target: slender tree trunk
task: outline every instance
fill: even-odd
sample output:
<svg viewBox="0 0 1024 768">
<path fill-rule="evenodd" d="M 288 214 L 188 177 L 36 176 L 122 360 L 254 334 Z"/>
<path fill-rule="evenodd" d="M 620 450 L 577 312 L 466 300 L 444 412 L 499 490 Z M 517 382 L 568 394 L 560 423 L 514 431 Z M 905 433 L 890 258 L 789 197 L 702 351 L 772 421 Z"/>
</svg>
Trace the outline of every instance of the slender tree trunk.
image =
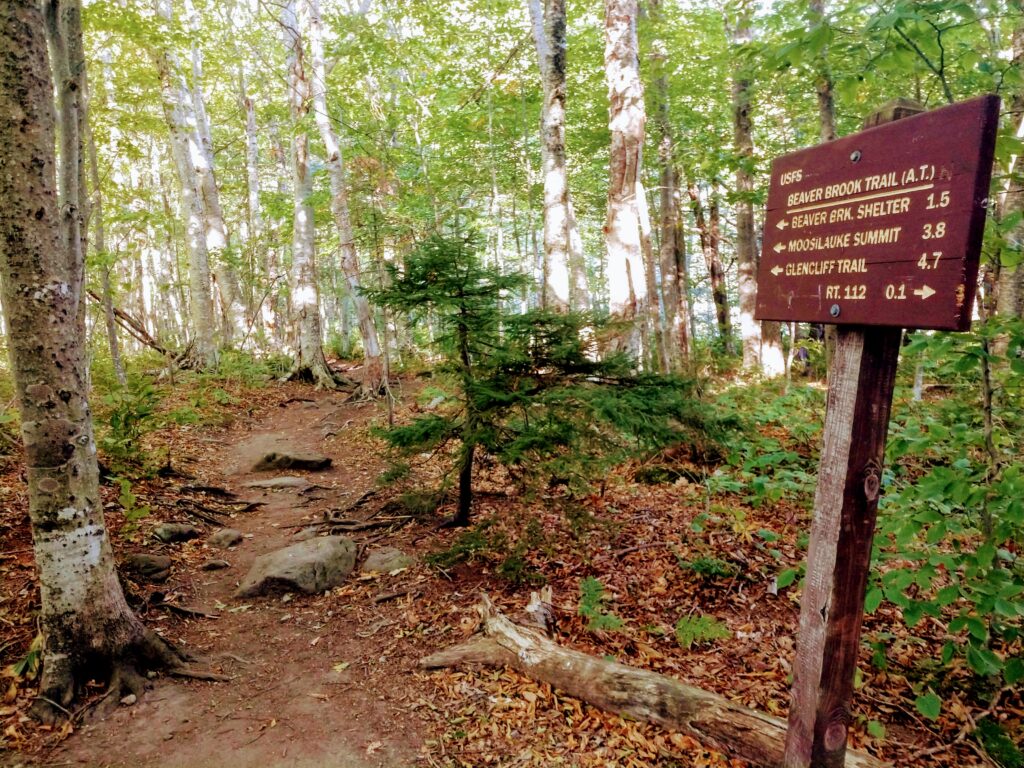
<svg viewBox="0 0 1024 768">
<path fill-rule="evenodd" d="M 833 80 L 827 50 L 823 50 L 817 61 L 817 72 L 815 84 L 818 105 L 820 140 L 823 143 L 835 140 L 837 136 L 834 105 Z M 825 348 L 826 368 L 828 368 L 835 348 L 837 330 L 835 324 L 824 324 L 822 328 L 822 337 Z M 825 0 L 810 0 L 809 7 L 811 25 L 827 24 L 825 13 Z"/>
<path fill-rule="evenodd" d="M 697 185 L 691 180 L 688 186 L 688 192 L 698 231 L 701 247 L 710 279 L 713 302 L 715 307 L 719 336 L 726 354 L 730 356 L 734 353 L 724 268 L 721 261 L 720 248 L 719 208 L 717 198 L 712 194 L 709 206 L 709 215 L 705 216 L 705 212 Z"/>
<path fill-rule="evenodd" d="M 742 49 L 752 40 L 748 7 L 741 3 L 738 19 L 734 19 L 734 27 L 729 30 L 732 48 L 736 63 L 733 74 L 732 91 L 734 142 L 737 164 L 735 175 L 736 193 L 735 211 L 736 226 L 737 285 L 739 300 L 740 332 L 743 368 L 751 371 L 760 369 L 761 335 L 760 324 L 755 320 L 757 256 L 756 251 L 753 203 L 753 144 L 751 132 L 751 117 L 750 80 L 741 56 Z"/>
<path fill-rule="evenodd" d="M 314 213 L 311 201 L 312 181 L 309 163 L 309 141 L 303 122 L 309 110 L 311 90 L 296 9 L 296 0 L 289 0 L 282 12 L 283 36 L 287 51 L 288 88 L 293 129 L 292 152 L 294 211 L 291 281 L 292 323 L 295 336 L 295 367 L 291 376 L 312 379 L 318 387 L 336 388 L 337 381 L 327 365 L 322 346 L 322 335 L 315 259 L 314 226 Z"/>
<path fill-rule="evenodd" d="M 96 148 L 93 133 L 86 127 L 88 134 L 88 155 L 93 198 L 91 216 L 94 222 L 94 251 L 98 256 L 101 285 L 101 297 L 108 343 L 116 378 L 123 387 L 126 383 L 126 375 L 120 352 L 116 320 L 114 312 L 111 280 L 110 255 L 107 251 L 102 189 L 100 183 Z"/>
<path fill-rule="evenodd" d="M 674 149 L 675 142 L 670 120 L 666 46 L 661 38 L 663 24 L 661 0 L 648 0 L 649 15 L 656 26 L 656 38 L 651 56 L 654 79 L 655 119 L 659 137 L 658 150 L 660 173 L 659 205 L 661 293 L 665 319 L 665 344 L 669 369 L 678 371 L 686 366 L 690 353 L 690 313 L 686 280 L 686 259 L 680 212 L 679 177 L 675 164 Z"/>
<path fill-rule="evenodd" d="M 611 134 L 610 173 L 605 234 L 610 316 L 624 326 L 614 346 L 639 357 L 645 317 L 641 310 L 648 299 L 640 221 L 641 204 L 644 193 L 641 176 L 646 117 L 639 68 L 636 28 L 638 8 L 636 0 L 605 0 L 605 71 L 609 102 L 609 127 Z"/>
<path fill-rule="evenodd" d="M 49 719 L 70 704 L 78 686 L 111 672 L 116 696 L 125 686 L 141 689 L 141 680 L 130 670 L 139 665 L 166 665 L 178 661 L 171 649 L 139 622 L 127 605 L 117 577 L 102 514 L 95 443 L 86 392 L 84 355 L 79 324 L 84 267 L 80 242 L 70 242 L 59 209 L 55 171 L 53 90 L 43 36 L 44 22 L 37 0 L 8 0 L 0 5 L 0 153 L 4 158 L 4 172 L 0 174 L 0 271 L 3 303 L 10 331 L 8 343 L 21 417 L 35 558 L 41 586 L 40 624 L 44 638 L 43 673 L 36 713 Z M 80 50 L 79 6 L 75 0 L 49 0 L 58 51 Z M 62 146 L 68 166 L 81 154 L 80 134 L 68 129 L 67 121 L 81 121 L 81 112 L 64 104 Z M 77 207 L 73 188 L 60 189 L 60 203 Z M 56 61 L 56 72 L 75 71 Z M 80 190 L 79 180 L 63 178 Z M 68 84 L 60 81 L 58 93 Z"/>
<path fill-rule="evenodd" d="M 221 297 L 221 314 L 224 342 L 229 345 L 240 339 L 247 325 L 240 284 L 235 264 L 231 262 L 229 234 L 221 204 L 215 173 L 212 137 L 203 88 L 203 53 L 198 41 L 202 32 L 202 21 L 191 0 L 185 0 L 185 16 L 192 34 L 191 57 L 192 77 L 191 98 L 197 141 L 195 146 L 198 151 L 193 158 L 203 206 L 205 236 L 208 253 L 212 263 Z"/>
<path fill-rule="evenodd" d="M 996 315 L 1007 319 L 1024 317 L 1024 267 L 1019 263 L 1011 265 L 999 265 L 996 293 Z M 1024 185 L 1020 168 L 1011 168 L 1007 190 L 1000 205 L 1001 218 L 1024 210 Z M 1013 33 L 1013 61 L 1018 67 L 1024 65 L 1024 26 L 1018 26 Z M 1018 88 L 1012 97 L 1011 112 L 1019 117 L 1024 129 L 1024 89 Z M 1024 239 L 1024 226 L 1017 225 L 1008 236 L 1008 240 L 1019 246 Z M 1005 339 L 998 339 L 995 348 L 998 353 L 1005 353 L 1007 345 Z"/>
<path fill-rule="evenodd" d="M 546 306 L 556 310 L 584 310 L 589 308 L 589 292 L 587 288 L 583 251 L 568 183 L 565 140 L 566 64 L 567 49 L 565 0 L 544 0 L 543 9 L 540 0 L 529 0 L 533 34 L 540 69 L 544 102 L 541 119 L 542 170 L 544 185 L 544 236 L 546 285 L 543 294 Z"/>
<path fill-rule="evenodd" d="M 207 245 L 205 219 L 199 182 L 194 162 L 199 153 L 195 128 L 191 121 L 190 97 L 174 58 L 167 49 L 158 49 L 154 55 L 161 84 L 164 115 L 169 128 L 172 153 L 180 184 L 183 213 L 186 220 L 186 233 L 189 249 L 190 316 L 194 343 L 192 355 L 199 366 L 206 367 L 216 365 L 217 351 L 209 256 Z M 165 22 L 170 23 L 172 19 L 172 8 L 170 0 L 156 0 L 157 13 Z"/>
<path fill-rule="evenodd" d="M 326 160 L 331 186 L 333 215 L 338 234 L 342 269 L 346 277 L 357 316 L 364 353 L 363 392 L 374 397 L 387 387 L 388 374 L 385 357 L 379 343 L 377 329 L 369 303 L 361 291 L 360 265 L 355 245 L 350 216 L 346 175 L 340 146 L 331 123 L 326 94 L 326 68 L 324 60 L 319 0 L 303 0 L 302 7 L 307 24 L 312 63 L 312 82 L 310 86 L 315 120 L 326 151 Z"/>
</svg>

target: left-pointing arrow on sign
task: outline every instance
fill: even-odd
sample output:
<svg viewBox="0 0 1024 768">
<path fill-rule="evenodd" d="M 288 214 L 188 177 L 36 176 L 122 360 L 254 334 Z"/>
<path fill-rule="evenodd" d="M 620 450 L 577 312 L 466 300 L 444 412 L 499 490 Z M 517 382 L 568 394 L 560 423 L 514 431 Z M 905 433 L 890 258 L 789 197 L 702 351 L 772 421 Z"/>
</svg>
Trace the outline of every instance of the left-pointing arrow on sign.
<svg viewBox="0 0 1024 768">
<path fill-rule="evenodd" d="M 770 270 L 773 275 L 776 276 L 784 272 L 784 268 L 781 266 L 775 266 Z"/>
<path fill-rule="evenodd" d="M 913 292 L 915 295 L 920 296 L 922 300 L 927 299 L 936 293 L 936 291 L 930 287 L 926 285 L 922 286 L 924 287 L 918 289 L 914 289 Z"/>
<path fill-rule="evenodd" d="M 787 221 L 785 219 L 781 219 L 776 225 L 779 230 L 784 230 L 788 225 Z"/>
<path fill-rule="evenodd" d="M 772 248 L 776 253 L 780 253 L 786 250 L 787 246 L 782 243 L 778 243 Z"/>
</svg>

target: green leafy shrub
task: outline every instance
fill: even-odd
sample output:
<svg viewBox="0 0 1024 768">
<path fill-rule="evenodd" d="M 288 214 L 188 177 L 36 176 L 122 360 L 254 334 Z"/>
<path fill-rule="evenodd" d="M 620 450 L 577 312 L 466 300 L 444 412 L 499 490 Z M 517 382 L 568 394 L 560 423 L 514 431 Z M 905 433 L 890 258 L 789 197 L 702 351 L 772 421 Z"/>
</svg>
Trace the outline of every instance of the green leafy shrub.
<svg viewBox="0 0 1024 768">
<path fill-rule="evenodd" d="M 137 465 L 143 462 L 140 441 L 145 432 L 157 426 L 154 419 L 161 397 L 155 386 L 146 379 L 133 379 L 124 387 L 113 391 L 102 397 L 102 403 L 107 413 L 106 420 L 107 429 L 99 441 L 101 448 L 110 456 L 120 462 Z"/>
</svg>

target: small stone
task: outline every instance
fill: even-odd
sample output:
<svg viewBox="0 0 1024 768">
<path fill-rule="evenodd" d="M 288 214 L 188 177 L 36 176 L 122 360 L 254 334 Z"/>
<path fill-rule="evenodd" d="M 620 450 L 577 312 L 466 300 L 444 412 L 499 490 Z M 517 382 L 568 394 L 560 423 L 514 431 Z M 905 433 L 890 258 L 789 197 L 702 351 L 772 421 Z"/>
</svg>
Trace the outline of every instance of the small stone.
<svg viewBox="0 0 1024 768">
<path fill-rule="evenodd" d="M 316 538 L 295 544 L 281 550 L 258 557 L 236 593 L 240 597 L 258 596 L 269 592 L 296 591 L 311 594 L 323 592 L 341 584 L 355 567 L 357 547 L 351 539 L 338 536 Z"/>
<path fill-rule="evenodd" d="M 309 481 L 304 478 L 296 476 L 282 476 L 263 480 L 252 481 L 245 483 L 245 487 L 274 489 L 283 488 L 305 488 L 310 485 Z"/>
<path fill-rule="evenodd" d="M 361 570 L 365 573 L 390 573 L 397 570 L 410 567 L 415 564 L 415 559 L 396 548 L 381 548 L 369 552 Z"/>
<path fill-rule="evenodd" d="M 319 529 L 315 526 L 308 527 L 298 530 L 292 537 L 293 540 L 298 542 L 305 541 L 316 537 Z"/>
<path fill-rule="evenodd" d="M 234 546 L 238 544 L 244 540 L 244 536 L 241 531 L 231 528 L 223 528 L 213 533 L 207 540 L 207 544 L 214 547 L 221 548 L 226 548 Z"/>
<path fill-rule="evenodd" d="M 130 706 L 134 705 L 137 701 L 137 696 L 134 694 L 129 694 L 120 699 L 120 703 L 125 706 Z"/>
<path fill-rule="evenodd" d="M 213 559 L 205 561 L 200 567 L 204 571 L 210 571 L 226 569 L 231 567 L 230 562 L 220 559 Z"/>
<path fill-rule="evenodd" d="M 173 561 L 170 557 L 162 555 L 155 555 L 143 553 L 130 554 L 123 563 L 126 570 L 136 574 L 145 580 L 155 583 L 163 582 L 168 578 Z"/>
<path fill-rule="evenodd" d="M 185 523 L 162 523 L 153 530 L 153 536 L 164 543 L 170 543 L 174 542 L 185 541 L 199 537 L 202 533 L 202 529 L 194 525 Z"/>
<path fill-rule="evenodd" d="M 322 455 L 304 452 L 298 452 L 272 451 L 261 457 L 250 470 L 256 472 L 286 470 L 322 471 L 330 467 L 333 459 Z"/>
</svg>

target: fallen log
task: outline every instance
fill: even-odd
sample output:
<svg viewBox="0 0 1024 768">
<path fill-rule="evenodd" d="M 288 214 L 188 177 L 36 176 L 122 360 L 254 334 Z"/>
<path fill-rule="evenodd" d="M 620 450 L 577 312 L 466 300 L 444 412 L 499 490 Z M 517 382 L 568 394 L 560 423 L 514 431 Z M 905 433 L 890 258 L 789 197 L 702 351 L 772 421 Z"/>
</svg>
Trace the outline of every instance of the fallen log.
<svg viewBox="0 0 1024 768">
<path fill-rule="evenodd" d="M 664 675 L 595 657 L 558 645 L 541 630 L 512 623 L 484 594 L 479 608 L 483 621 L 483 633 L 464 643 L 428 656 L 420 661 L 421 668 L 433 669 L 466 665 L 507 666 L 535 680 L 547 683 L 574 697 L 608 711 L 683 732 L 728 755 L 741 758 L 759 766 L 778 766 L 782 763 L 786 729 L 785 721 L 734 703 L 716 694 L 684 684 Z M 846 768 L 884 768 L 887 764 L 863 752 L 847 751 Z"/>
</svg>

